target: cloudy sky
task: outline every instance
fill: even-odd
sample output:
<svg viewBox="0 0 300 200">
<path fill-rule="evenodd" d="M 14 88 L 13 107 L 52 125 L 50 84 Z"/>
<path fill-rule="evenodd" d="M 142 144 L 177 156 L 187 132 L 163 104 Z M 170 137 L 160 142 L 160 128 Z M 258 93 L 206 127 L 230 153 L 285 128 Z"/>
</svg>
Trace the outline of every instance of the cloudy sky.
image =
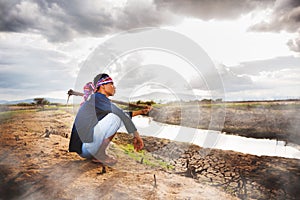
<svg viewBox="0 0 300 200">
<path fill-rule="evenodd" d="M 86 72 L 83 68 L 96 62 L 94 57 L 95 51 L 107 52 L 102 48 L 119 35 L 128 31 L 150 27 L 159 28 L 179 34 L 199 45 L 211 60 L 217 70 L 222 86 L 213 84 L 215 77 L 205 72 L 205 67 L 200 68 L 200 74 L 195 73 L 190 60 L 176 52 L 171 53 L 162 49 L 141 48 L 121 56 L 116 53 L 110 53 L 111 60 L 108 66 L 99 69 L 111 74 L 116 81 L 117 89 L 117 94 L 115 98 L 125 99 L 134 96 L 151 94 L 151 98 L 159 98 L 163 100 L 173 97 L 187 99 L 193 94 L 198 98 L 211 98 L 214 90 L 224 90 L 224 99 L 229 100 L 269 99 L 300 98 L 300 0 L 294 0 L 175 0 L 117 0 L 113 1 L 95 0 L 84 1 L 78 0 L 0 0 L 0 100 L 14 100 L 38 97 L 66 98 L 66 91 L 70 88 L 75 88 L 81 74 Z M 158 37 L 156 41 L 163 43 L 166 39 Z M 181 39 L 177 46 L 183 45 L 185 40 Z M 152 40 L 149 35 L 144 40 Z M 93 71 L 91 78 L 98 73 Z"/>
</svg>

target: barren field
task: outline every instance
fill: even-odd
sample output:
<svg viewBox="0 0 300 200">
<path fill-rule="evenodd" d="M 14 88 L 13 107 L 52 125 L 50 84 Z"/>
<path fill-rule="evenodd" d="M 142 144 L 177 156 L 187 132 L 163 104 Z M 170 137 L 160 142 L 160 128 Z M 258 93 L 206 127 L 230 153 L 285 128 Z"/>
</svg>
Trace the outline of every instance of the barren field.
<svg viewBox="0 0 300 200">
<path fill-rule="evenodd" d="M 118 164 L 112 168 L 93 163 L 89 160 L 83 159 L 73 153 L 68 153 L 68 145 L 71 127 L 74 116 L 71 108 L 64 108 L 17 110 L 12 111 L 8 110 L 1 112 L 0 135 L 0 199 L 150 199 L 263 199 L 297 199 L 300 195 L 300 160 L 274 157 L 262 157 L 226 151 L 207 149 L 185 143 L 173 142 L 168 140 L 149 137 L 144 137 L 145 145 L 145 151 L 136 154 L 128 143 L 132 142 L 132 137 L 124 133 L 119 133 L 110 147 L 108 152 L 118 158 Z"/>
</svg>

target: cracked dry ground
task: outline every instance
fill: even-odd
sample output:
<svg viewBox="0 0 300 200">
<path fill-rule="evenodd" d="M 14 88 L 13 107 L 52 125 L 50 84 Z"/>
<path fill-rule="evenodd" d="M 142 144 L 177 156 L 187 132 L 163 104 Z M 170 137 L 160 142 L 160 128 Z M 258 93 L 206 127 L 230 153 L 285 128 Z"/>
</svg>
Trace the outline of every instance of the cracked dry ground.
<svg viewBox="0 0 300 200">
<path fill-rule="evenodd" d="M 155 138 L 147 138 L 147 142 L 146 149 L 151 152 L 157 157 L 169 162 L 175 166 L 176 173 L 192 178 L 202 183 L 207 183 L 218 188 L 222 188 L 227 192 L 241 199 L 299 199 L 300 193 L 300 160 L 277 157 L 258 156 L 239 153 L 232 151 L 225 151 L 214 149 L 205 149 L 198 146 L 177 142 L 173 142 L 163 139 L 159 141 Z"/>
<path fill-rule="evenodd" d="M 203 183 L 191 178 L 177 174 L 174 170 L 167 170 L 157 167 L 142 164 L 132 159 L 119 148 L 118 144 L 131 139 L 127 134 L 118 134 L 118 138 L 109 150 L 117 156 L 119 161 L 115 167 L 111 168 L 106 167 L 106 173 L 103 173 L 103 167 L 81 158 L 77 154 L 67 152 L 71 126 L 73 119 L 73 114 L 67 110 L 52 110 L 38 111 L 34 110 L 29 111 L 15 112 L 9 119 L 1 120 L 0 128 L 0 199 L 118 199 L 234 199 L 236 198 L 222 190 L 222 188 L 214 187 L 209 184 Z M 151 146 L 155 140 L 151 138 L 145 138 L 146 147 L 155 148 Z M 156 186 L 154 182 L 154 174 L 156 178 Z"/>
</svg>

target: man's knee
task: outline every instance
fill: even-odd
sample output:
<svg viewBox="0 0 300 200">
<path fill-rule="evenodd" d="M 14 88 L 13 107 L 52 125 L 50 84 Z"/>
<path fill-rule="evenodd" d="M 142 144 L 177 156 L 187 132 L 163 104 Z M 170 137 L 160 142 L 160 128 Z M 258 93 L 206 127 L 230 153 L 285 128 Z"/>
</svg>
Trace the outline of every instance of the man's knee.
<svg viewBox="0 0 300 200">
<path fill-rule="evenodd" d="M 104 117 L 112 124 L 110 125 L 117 125 L 115 126 L 120 127 L 122 124 L 122 119 L 121 121 L 120 117 L 113 113 L 108 113 L 110 114 L 106 114 L 108 115 Z"/>
</svg>

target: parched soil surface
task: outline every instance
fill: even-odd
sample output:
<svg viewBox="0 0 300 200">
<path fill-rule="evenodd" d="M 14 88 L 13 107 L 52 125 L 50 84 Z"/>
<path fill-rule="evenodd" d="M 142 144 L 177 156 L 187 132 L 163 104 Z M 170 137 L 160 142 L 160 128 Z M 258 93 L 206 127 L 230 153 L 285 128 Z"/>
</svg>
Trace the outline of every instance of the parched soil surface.
<svg viewBox="0 0 300 200">
<path fill-rule="evenodd" d="M 60 110 L 30 111 L 15 112 L 11 117 L 1 120 L 0 127 L 0 199 L 150 199 L 257 199 L 297 199 L 300 195 L 300 160 L 275 157 L 257 156 L 228 151 L 205 149 L 194 145 L 150 137 L 143 137 L 146 151 L 154 159 L 168 163 L 171 167 L 167 169 L 162 166 L 149 165 L 141 160 L 136 160 L 129 156 L 121 147 L 132 142 L 132 137 L 124 133 L 118 133 L 111 146 L 109 152 L 119 159 L 115 167 L 105 167 L 82 158 L 76 154 L 68 152 L 69 135 L 74 115 L 68 110 Z"/>
<path fill-rule="evenodd" d="M 109 152 L 115 155 L 118 159 L 118 163 L 113 167 L 104 167 L 101 165 L 93 163 L 89 160 L 81 158 L 76 154 L 67 152 L 72 121 L 74 116 L 70 112 L 62 110 L 52 110 L 38 111 L 32 110 L 30 111 L 14 112 L 9 117 L 1 118 L 0 131 L 0 199 L 89 199 L 183 199 L 235 199 L 237 198 L 219 188 L 204 183 L 198 182 L 194 179 L 183 176 L 174 172 L 174 170 L 168 170 L 162 167 L 149 165 L 135 160 L 130 157 L 120 148 L 120 144 L 125 143 L 122 136 L 128 134 L 119 134 L 114 143 L 110 147 Z M 126 141 L 131 141 L 132 137 L 127 137 Z"/>
<path fill-rule="evenodd" d="M 199 182 L 208 184 L 217 188 L 221 188 L 225 191 L 241 199 L 298 199 L 300 195 L 300 160 L 296 159 L 291 159 L 276 157 L 258 156 L 239 153 L 232 151 L 225 151 L 213 149 L 205 149 L 195 145 L 175 142 L 164 139 L 158 141 L 156 138 L 146 138 L 146 149 L 158 157 L 171 163 L 174 167 L 175 172 L 184 176 L 193 178 Z"/>
</svg>

